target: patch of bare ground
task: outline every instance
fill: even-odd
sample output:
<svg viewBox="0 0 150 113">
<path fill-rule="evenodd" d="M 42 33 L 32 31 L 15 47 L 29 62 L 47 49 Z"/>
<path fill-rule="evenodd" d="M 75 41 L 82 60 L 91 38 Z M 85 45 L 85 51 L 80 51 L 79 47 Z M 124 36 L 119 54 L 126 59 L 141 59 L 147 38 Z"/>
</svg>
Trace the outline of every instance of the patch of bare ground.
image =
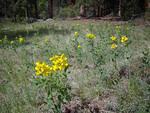
<svg viewBox="0 0 150 113">
<path fill-rule="evenodd" d="M 63 113 L 116 113 L 117 109 L 117 98 L 110 93 L 111 94 L 105 94 L 107 95 L 100 97 L 102 98 L 98 98 L 91 100 L 82 100 L 82 101 L 78 98 L 71 99 L 73 100 L 63 106 Z"/>
</svg>

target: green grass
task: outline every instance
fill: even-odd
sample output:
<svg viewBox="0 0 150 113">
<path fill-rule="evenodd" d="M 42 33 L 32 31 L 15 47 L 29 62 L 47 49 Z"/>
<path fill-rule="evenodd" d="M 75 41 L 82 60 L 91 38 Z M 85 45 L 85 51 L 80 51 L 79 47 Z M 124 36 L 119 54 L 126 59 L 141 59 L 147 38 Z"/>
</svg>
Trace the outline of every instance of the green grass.
<svg viewBox="0 0 150 113">
<path fill-rule="evenodd" d="M 35 62 L 40 60 L 41 61 L 48 61 L 49 57 L 58 54 L 65 53 L 69 60 L 70 66 L 68 70 L 69 71 L 68 80 L 70 84 L 71 88 L 72 99 L 76 97 L 82 102 L 87 101 L 91 101 L 95 99 L 99 101 L 105 100 L 105 106 L 104 110 L 109 111 L 114 111 L 111 109 L 115 108 L 110 104 L 111 99 L 108 97 L 116 98 L 117 109 L 113 112 L 134 113 L 148 113 L 149 107 L 148 105 L 149 101 L 149 94 L 148 90 L 149 86 L 150 62 L 149 60 L 150 56 L 150 28 L 145 26 L 135 26 L 131 24 L 119 24 L 122 28 L 121 35 L 127 35 L 131 43 L 126 49 L 122 50 L 117 50 L 121 53 L 126 55 L 126 58 L 124 55 L 120 55 L 116 58 L 117 62 L 117 69 L 112 58 L 114 58 L 113 53 L 110 47 L 110 36 L 115 34 L 115 23 L 103 22 L 104 21 L 97 22 L 87 21 L 89 22 L 75 21 L 53 21 L 50 23 L 45 22 L 41 23 L 25 24 L 4 23 L 0 23 L 0 40 L 7 34 L 8 39 L 13 40 L 20 35 L 25 37 L 27 43 L 15 47 L 15 49 L 10 46 L 4 47 L 0 45 L 0 109 L 1 113 L 43 113 L 50 112 L 47 106 L 46 101 L 46 95 L 43 89 L 38 89 L 32 82 L 35 74 L 34 70 Z M 77 52 L 73 45 L 74 33 L 76 31 L 78 31 L 80 35 L 78 40 L 81 45 L 81 55 Z M 96 39 L 94 39 L 94 49 L 91 51 L 89 51 L 89 43 L 85 36 L 86 33 L 92 33 L 96 34 Z M 129 73 L 127 76 L 121 75 L 119 73 L 123 66 L 128 69 Z M 88 108 L 84 107 L 84 109 L 80 109 L 81 112 L 87 113 L 89 112 Z M 130 30 L 125 30 L 127 26 Z M 147 55 L 142 53 L 147 51 Z M 143 59 L 146 59 L 147 62 L 144 62 Z"/>
</svg>

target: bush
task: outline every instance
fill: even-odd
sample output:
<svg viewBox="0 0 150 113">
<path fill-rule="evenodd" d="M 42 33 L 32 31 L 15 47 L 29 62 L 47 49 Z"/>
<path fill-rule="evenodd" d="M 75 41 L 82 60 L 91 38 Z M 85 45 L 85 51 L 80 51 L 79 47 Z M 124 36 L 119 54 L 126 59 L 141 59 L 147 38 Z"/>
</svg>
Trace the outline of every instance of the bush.
<svg viewBox="0 0 150 113">
<path fill-rule="evenodd" d="M 65 8 L 61 8 L 59 12 L 58 17 L 66 18 L 67 17 L 73 17 L 77 16 L 77 11 L 78 13 L 77 9 L 74 8 L 76 7 L 63 7 Z"/>
<path fill-rule="evenodd" d="M 121 7 L 121 16 L 123 20 L 128 20 L 132 18 L 134 18 L 141 15 L 144 11 L 144 1 L 138 0 L 124 0 L 123 2 L 122 0 Z"/>
</svg>

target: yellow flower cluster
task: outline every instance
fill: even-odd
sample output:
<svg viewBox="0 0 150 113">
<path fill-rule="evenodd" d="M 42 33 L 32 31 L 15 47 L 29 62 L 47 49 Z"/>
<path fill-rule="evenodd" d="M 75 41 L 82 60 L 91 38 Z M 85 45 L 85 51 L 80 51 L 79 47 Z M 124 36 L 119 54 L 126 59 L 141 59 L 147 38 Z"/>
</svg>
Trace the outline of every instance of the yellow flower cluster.
<svg viewBox="0 0 150 113">
<path fill-rule="evenodd" d="M 53 65 L 52 67 L 55 72 L 59 70 L 62 71 L 63 70 L 69 66 L 67 57 L 63 54 L 61 55 L 56 55 L 50 58 L 49 60 L 52 61 Z"/>
<path fill-rule="evenodd" d="M 116 36 L 112 36 L 110 37 L 113 42 L 111 46 L 112 49 L 116 49 L 117 48 L 117 44 L 114 43 L 114 41 L 117 41 L 117 37 Z"/>
<path fill-rule="evenodd" d="M 10 44 L 11 45 L 16 45 L 20 43 L 21 44 L 25 43 L 25 38 L 21 36 L 17 37 L 13 40 L 9 40 L 9 38 L 5 35 L 3 39 L 0 40 L 0 44 L 4 45 L 2 46 Z"/>
<path fill-rule="evenodd" d="M 40 75 L 47 76 L 51 73 L 52 73 L 53 70 L 51 66 L 48 65 L 44 62 L 37 62 L 36 65 L 35 69 L 36 73 L 36 75 Z"/>
<path fill-rule="evenodd" d="M 118 29 L 121 29 L 121 26 L 117 26 L 114 28 Z"/>
<path fill-rule="evenodd" d="M 87 35 L 86 33 L 86 38 L 93 39 L 97 37 L 93 34 L 89 33 Z"/>
<path fill-rule="evenodd" d="M 64 70 L 66 68 L 69 66 L 67 57 L 63 54 L 61 55 L 56 55 L 50 58 L 49 60 L 52 61 L 52 65 L 51 66 L 49 65 L 44 62 L 37 62 L 35 68 L 36 73 L 37 77 L 39 75 L 47 76 L 55 72 Z"/>
<path fill-rule="evenodd" d="M 79 37 L 79 33 L 77 32 L 75 32 L 74 35 L 75 37 Z"/>
<path fill-rule="evenodd" d="M 115 36 L 111 36 L 111 39 L 113 42 L 111 46 L 112 50 L 113 49 L 117 48 L 117 44 L 114 43 L 114 41 L 117 41 L 117 37 Z M 128 37 L 126 36 L 122 36 L 120 39 L 121 43 L 126 43 L 128 41 Z"/>
<path fill-rule="evenodd" d="M 121 39 L 122 44 L 123 43 L 128 41 L 128 37 L 126 36 L 122 36 Z"/>
</svg>

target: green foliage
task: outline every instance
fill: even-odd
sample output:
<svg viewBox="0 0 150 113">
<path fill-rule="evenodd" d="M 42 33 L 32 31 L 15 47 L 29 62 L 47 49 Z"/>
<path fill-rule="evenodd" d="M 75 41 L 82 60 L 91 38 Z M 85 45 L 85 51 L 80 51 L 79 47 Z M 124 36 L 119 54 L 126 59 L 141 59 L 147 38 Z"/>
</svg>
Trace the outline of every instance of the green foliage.
<svg viewBox="0 0 150 113">
<path fill-rule="evenodd" d="M 25 38 L 21 36 L 14 38 L 16 39 L 10 40 L 9 39 L 6 34 L 3 39 L 0 40 L 0 48 L 5 48 L 16 49 L 17 47 L 25 44 Z"/>
<path fill-rule="evenodd" d="M 75 7 L 66 7 L 62 8 L 59 10 L 58 17 L 62 18 L 73 17 L 77 16 L 78 13 L 75 9 Z"/>
<path fill-rule="evenodd" d="M 39 11 L 38 9 L 39 13 L 38 11 L 39 15 L 39 17 L 43 19 L 47 18 L 48 16 L 47 11 L 48 13 L 47 4 L 47 0 L 40 0 L 38 1 L 38 5 Z"/>
<path fill-rule="evenodd" d="M 123 2 L 122 0 L 121 7 L 121 13 L 122 15 L 121 16 L 123 20 L 128 20 L 132 18 L 134 18 L 142 14 L 143 12 L 144 14 L 144 1 L 136 0 L 124 0 Z"/>
<path fill-rule="evenodd" d="M 47 94 L 47 103 L 50 109 L 52 109 L 54 113 L 62 113 L 62 105 L 67 102 L 71 99 L 70 94 L 70 88 L 68 84 L 67 83 L 67 76 L 65 72 L 63 73 L 58 73 L 51 75 L 47 77 L 38 77 L 33 79 L 34 84 L 38 86 L 37 88 L 41 88 L 45 89 L 45 90 Z"/>
<path fill-rule="evenodd" d="M 143 55 L 144 55 L 142 59 L 143 63 L 143 66 L 146 67 L 150 67 L 150 52 L 148 48 L 147 48 L 143 51 Z"/>
<path fill-rule="evenodd" d="M 12 21 L 16 22 L 25 21 L 26 19 L 35 18 L 40 18 L 44 19 L 48 18 L 48 0 L 1 0 L 0 3 L 0 16 L 2 17 L 11 18 Z M 86 7 L 87 15 L 91 16 L 90 15 L 92 14 L 87 14 L 91 12 L 90 11 L 88 8 L 93 7 L 95 11 L 96 10 L 99 8 L 103 9 L 104 5 L 105 4 L 108 9 L 112 9 L 112 11 L 116 16 L 118 12 L 118 10 L 115 5 L 115 4 L 119 5 L 119 3 L 115 0 L 76 0 L 74 5 L 73 6 L 69 4 L 70 0 L 53 0 L 53 10 L 54 16 L 59 17 L 73 17 L 77 15 L 79 15 L 80 6 L 83 5 Z M 145 0 L 141 1 L 142 0 L 124 0 L 122 1 L 121 2 L 121 18 L 124 20 L 128 20 L 132 18 L 132 17 L 134 18 L 144 13 L 145 9 L 144 4 L 145 4 Z"/>
<path fill-rule="evenodd" d="M 93 3 L 97 0 L 76 0 L 77 4 L 77 6 L 78 4 L 80 8 L 80 5 L 85 5 L 86 6 L 93 5 Z"/>
</svg>

